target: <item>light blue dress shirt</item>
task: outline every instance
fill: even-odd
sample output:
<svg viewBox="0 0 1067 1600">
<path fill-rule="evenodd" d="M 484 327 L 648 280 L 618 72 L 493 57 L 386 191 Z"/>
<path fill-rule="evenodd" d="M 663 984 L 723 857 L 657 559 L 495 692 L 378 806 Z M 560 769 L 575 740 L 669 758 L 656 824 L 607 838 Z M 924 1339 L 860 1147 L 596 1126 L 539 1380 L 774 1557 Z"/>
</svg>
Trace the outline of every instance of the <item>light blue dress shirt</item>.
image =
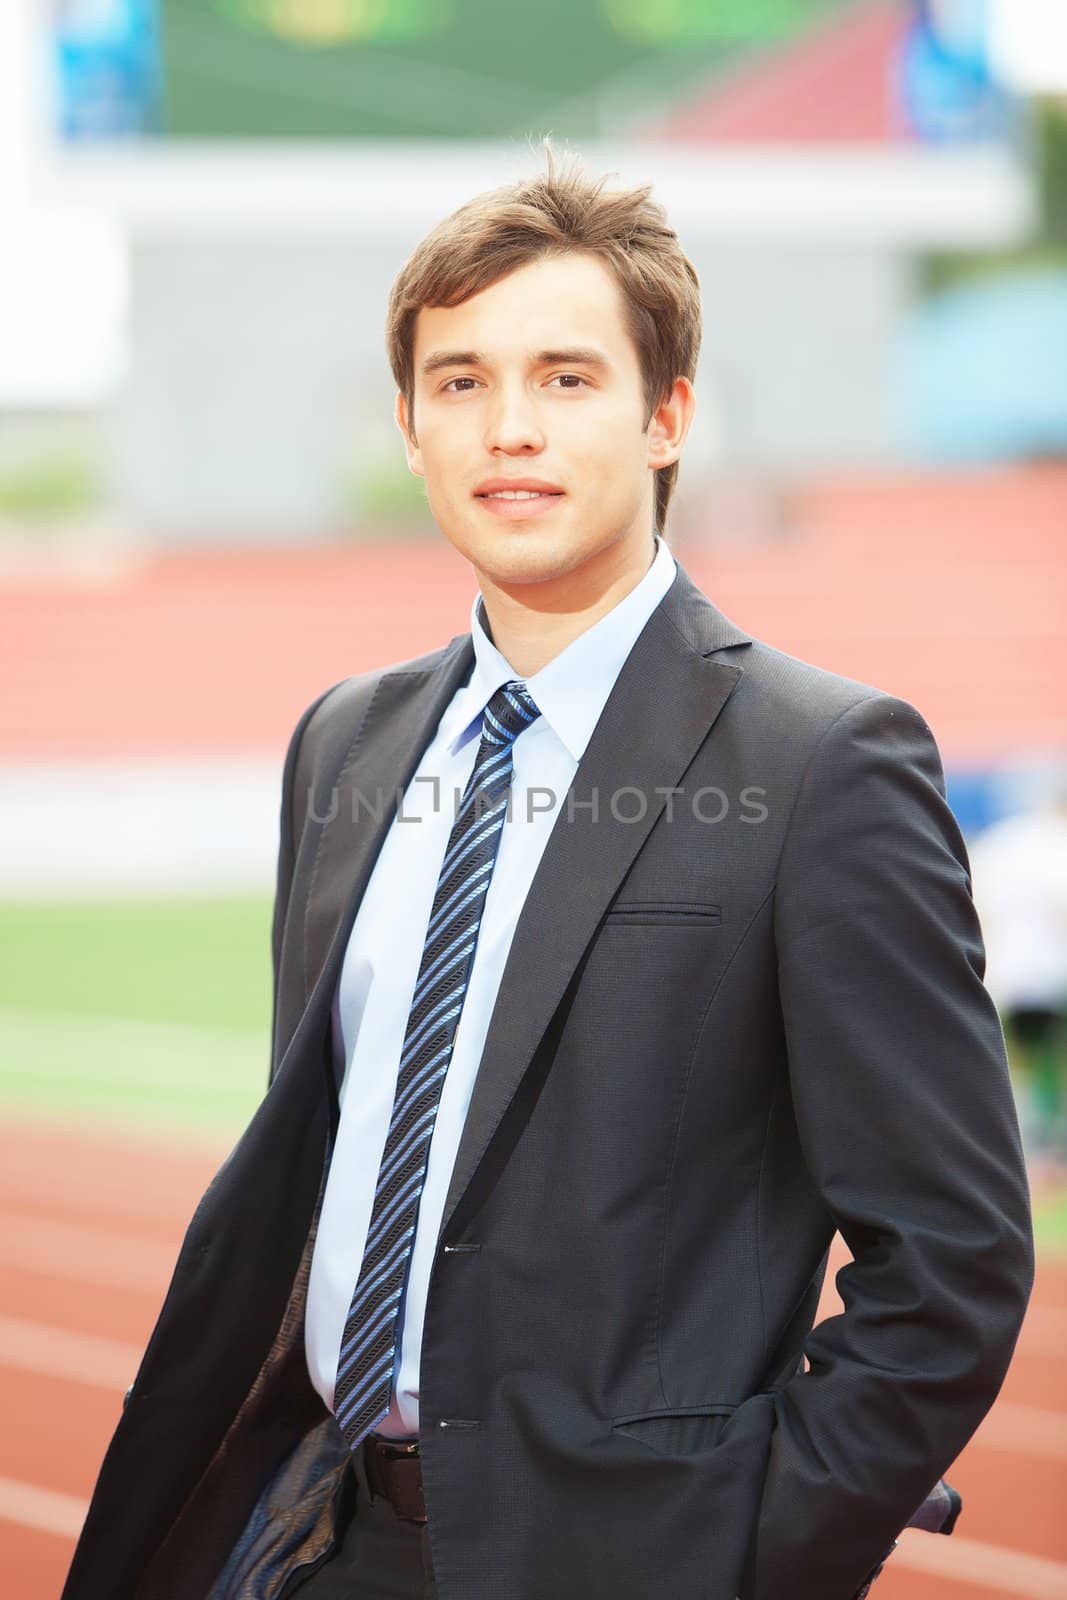
<svg viewBox="0 0 1067 1600">
<path fill-rule="evenodd" d="M 458 804 L 473 769 L 484 707 L 501 684 L 520 676 L 492 643 L 481 624 L 478 594 L 471 607 L 474 668 L 450 701 L 391 822 L 352 927 L 333 1006 L 333 1039 L 337 1065 L 341 1068 L 340 1119 L 315 1242 L 306 1304 L 305 1347 L 311 1382 L 331 1410 L 342 1334 L 362 1259 L 395 1094 L 398 1066 L 438 876 Z M 620 670 L 642 630 L 674 579 L 677 564 L 657 534 L 655 555 L 645 576 L 627 595 L 525 682 L 542 714 L 513 746 L 512 815 L 505 821 L 487 894 L 461 1017 L 432 1135 L 407 1285 L 400 1304 L 391 1411 L 376 1432 L 411 1439 L 418 1434 L 419 1366 L 426 1294 L 447 1192 L 496 997 L 518 917 L 560 808 Z"/>
</svg>

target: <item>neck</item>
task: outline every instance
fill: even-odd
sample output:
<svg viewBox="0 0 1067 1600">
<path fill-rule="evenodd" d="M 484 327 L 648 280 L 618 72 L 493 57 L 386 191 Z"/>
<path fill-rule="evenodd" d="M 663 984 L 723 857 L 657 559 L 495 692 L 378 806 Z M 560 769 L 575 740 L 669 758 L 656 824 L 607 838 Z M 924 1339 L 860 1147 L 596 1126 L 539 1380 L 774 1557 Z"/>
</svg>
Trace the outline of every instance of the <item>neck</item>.
<svg viewBox="0 0 1067 1600">
<path fill-rule="evenodd" d="M 606 572 L 604 562 L 593 559 L 574 571 L 540 583 L 512 585 L 496 583 L 487 574 L 477 571 L 490 640 L 519 677 L 527 680 L 614 607 L 641 582 L 655 560 L 656 548 L 654 538 L 650 545 L 642 544 L 627 562 Z M 600 553 L 607 560 L 618 553 L 611 550 Z"/>
</svg>

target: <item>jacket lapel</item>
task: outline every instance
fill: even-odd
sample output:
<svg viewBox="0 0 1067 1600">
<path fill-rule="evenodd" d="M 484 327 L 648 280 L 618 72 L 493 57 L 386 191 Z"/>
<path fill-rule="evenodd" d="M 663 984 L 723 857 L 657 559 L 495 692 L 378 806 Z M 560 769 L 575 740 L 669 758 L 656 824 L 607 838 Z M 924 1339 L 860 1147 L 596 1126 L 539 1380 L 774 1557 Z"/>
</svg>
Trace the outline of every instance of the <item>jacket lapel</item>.
<svg viewBox="0 0 1067 1600">
<path fill-rule="evenodd" d="M 409 784 L 451 698 L 469 674 L 474 656 L 470 634 L 457 636 L 423 668 L 386 673 L 379 682 L 327 802 L 323 801 L 320 816 L 325 818 L 312 871 L 304 934 L 305 1009 L 299 1033 L 304 1036 L 307 1026 L 324 1029 L 358 907 L 402 795 Z"/>
</svg>

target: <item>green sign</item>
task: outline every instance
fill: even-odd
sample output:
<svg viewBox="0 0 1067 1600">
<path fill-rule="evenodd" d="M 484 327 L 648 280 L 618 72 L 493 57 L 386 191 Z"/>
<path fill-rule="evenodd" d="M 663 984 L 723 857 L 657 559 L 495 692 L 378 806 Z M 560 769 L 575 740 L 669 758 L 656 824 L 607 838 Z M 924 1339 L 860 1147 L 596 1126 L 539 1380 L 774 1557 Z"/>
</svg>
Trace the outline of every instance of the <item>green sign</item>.
<svg viewBox="0 0 1067 1600">
<path fill-rule="evenodd" d="M 268 33 L 283 41 L 307 47 L 331 47 L 343 42 L 379 43 L 425 39 L 444 31 L 453 23 L 453 8 L 443 0 L 218 0 L 219 14 L 250 30 Z"/>
<path fill-rule="evenodd" d="M 836 9 L 832 4 L 805 4 L 796 0 L 603 0 L 602 9 L 611 26 L 623 37 L 660 44 L 691 44 L 695 42 L 736 43 L 763 43 L 787 38 L 817 19 L 819 13 Z"/>
<path fill-rule="evenodd" d="M 794 37 L 859 0 L 541 0 L 537 6 L 513 6 L 506 0 L 162 0 L 165 131 L 176 137 L 479 139 L 520 138 L 551 133 L 559 140 L 634 136 L 750 51 Z"/>
</svg>

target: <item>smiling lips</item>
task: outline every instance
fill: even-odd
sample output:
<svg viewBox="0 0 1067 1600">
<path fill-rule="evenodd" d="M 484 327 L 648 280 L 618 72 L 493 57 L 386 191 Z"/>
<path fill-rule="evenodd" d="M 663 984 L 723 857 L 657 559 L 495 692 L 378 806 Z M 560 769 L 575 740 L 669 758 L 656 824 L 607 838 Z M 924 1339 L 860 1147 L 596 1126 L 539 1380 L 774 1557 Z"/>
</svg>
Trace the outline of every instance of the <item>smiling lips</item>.
<svg viewBox="0 0 1067 1600">
<path fill-rule="evenodd" d="M 563 498 L 564 492 L 556 485 L 543 480 L 499 478 L 485 481 L 475 491 L 475 496 L 491 513 L 511 519 L 519 519 L 540 513 Z"/>
</svg>

